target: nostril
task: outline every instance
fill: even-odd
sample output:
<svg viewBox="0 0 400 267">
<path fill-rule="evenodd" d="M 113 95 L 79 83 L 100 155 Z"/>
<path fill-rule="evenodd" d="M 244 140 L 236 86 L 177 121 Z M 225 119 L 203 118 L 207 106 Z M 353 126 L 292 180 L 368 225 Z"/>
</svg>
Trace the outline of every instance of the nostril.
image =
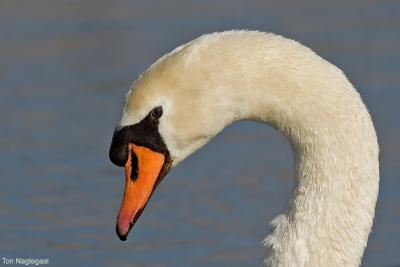
<svg viewBox="0 0 400 267">
<path fill-rule="evenodd" d="M 131 177 L 130 177 L 132 181 L 135 181 L 137 179 L 138 175 L 138 159 L 136 155 L 132 152 L 131 151 L 132 166 Z"/>
</svg>

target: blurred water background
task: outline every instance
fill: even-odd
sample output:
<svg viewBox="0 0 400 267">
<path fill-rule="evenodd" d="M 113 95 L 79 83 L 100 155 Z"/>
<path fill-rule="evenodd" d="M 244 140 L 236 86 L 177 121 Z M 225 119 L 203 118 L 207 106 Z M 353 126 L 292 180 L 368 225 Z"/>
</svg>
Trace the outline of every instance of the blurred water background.
<svg viewBox="0 0 400 267">
<path fill-rule="evenodd" d="M 363 266 L 395 266 L 400 264 L 400 141 L 399 101 L 400 97 L 400 1 L 241 1 L 237 0 L 213 1 L 15 1 L 0 1 L 0 257 L 49 257 L 51 266 L 260 266 L 263 258 L 262 239 L 271 231 L 268 222 L 282 210 L 289 198 L 293 184 L 294 167 L 290 148 L 286 140 L 275 130 L 260 124 L 244 122 L 230 126 L 205 147 L 171 172 L 158 189 L 126 242 L 119 241 L 114 230 L 116 215 L 122 198 L 124 182 L 123 170 L 112 165 L 107 157 L 113 129 L 120 117 L 124 96 L 134 79 L 159 57 L 175 47 L 204 33 L 239 28 L 275 32 L 300 41 L 342 69 L 360 92 L 371 113 L 378 132 L 381 149 L 381 187 L 375 223 L 363 261 Z"/>
</svg>

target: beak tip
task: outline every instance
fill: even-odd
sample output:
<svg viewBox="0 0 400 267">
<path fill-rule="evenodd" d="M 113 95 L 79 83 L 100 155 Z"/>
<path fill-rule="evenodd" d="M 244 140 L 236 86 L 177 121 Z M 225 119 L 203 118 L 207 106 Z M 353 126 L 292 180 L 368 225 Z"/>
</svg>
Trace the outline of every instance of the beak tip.
<svg viewBox="0 0 400 267">
<path fill-rule="evenodd" d="M 121 241 L 126 241 L 127 239 L 127 238 L 129 231 L 124 234 L 122 234 L 120 233 L 118 225 L 116 225 L 116 231 L 117 235 Z"/>
</svg>

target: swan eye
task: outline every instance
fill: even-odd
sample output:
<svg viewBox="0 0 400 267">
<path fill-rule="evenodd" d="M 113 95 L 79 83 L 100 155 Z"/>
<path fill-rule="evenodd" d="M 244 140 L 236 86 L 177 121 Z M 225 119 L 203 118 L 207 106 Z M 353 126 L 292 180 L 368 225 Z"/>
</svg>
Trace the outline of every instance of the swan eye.
<svg viewBox="0 0 400 267">
<path fill-rule="evenodd" d="M 160 106 L 153 108 L 151 112 L 150 111 L 150 115 L 153 120 L 157 120 L 162 116 L 163 112 L 162 107 Z"/>
</svg>

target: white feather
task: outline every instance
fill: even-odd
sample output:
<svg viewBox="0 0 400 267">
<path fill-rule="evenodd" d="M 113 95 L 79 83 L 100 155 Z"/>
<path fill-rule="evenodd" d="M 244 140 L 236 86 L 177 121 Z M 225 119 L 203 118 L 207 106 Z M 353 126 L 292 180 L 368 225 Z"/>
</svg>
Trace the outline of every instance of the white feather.
<svg viewBox="0 0 400 267">
<path fill-rule="evenodd" d="M 165 113 L 160 121 L 160 132 L 169 150 L 175 165 L 206 143 L 226 126 L 235 121 L 244 119 L 262 121 L 278 129 L 289 139 L 296 161 L 296 185 L 287 210 L 273 221 L 274 230 L 263 242 L 269 253 L 264 263 L 268 266 L 359 266 L 373 222 L 379 182 L 378 143 L 370 116 L 358 93 L 340 70 L 314 53 L 308 48 L 296 42 L 274 34 L 251 31 L 231 31 L 202 36 L 164 56 L 149 68 L 135 83 L 132 90 L 128 93 L 120 126 L 137 123 L 155 106 L 162 105 Z"/>
</svg>

